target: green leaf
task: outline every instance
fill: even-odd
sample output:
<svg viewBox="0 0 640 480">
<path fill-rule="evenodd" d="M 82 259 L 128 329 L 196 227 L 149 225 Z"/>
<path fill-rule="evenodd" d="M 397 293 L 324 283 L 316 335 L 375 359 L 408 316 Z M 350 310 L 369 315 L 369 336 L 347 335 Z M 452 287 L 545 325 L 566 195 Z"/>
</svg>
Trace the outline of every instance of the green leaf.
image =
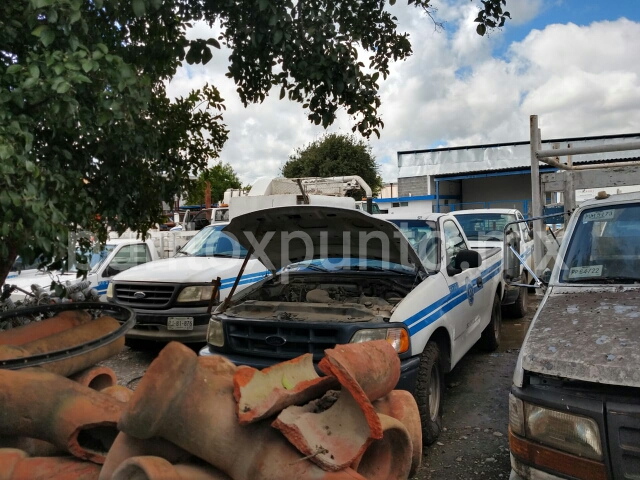
<svg viewBox="0 0 640 480">
<path fill-rule="evenodd" d="M 485 35 L 486 31 L 486 26 L 483 24 L 479 24 L 476 29 L 478 35 L 483 36 Z"/>
<path fill-rule="evenodd" d="M 23 82 L 22 86 L 24 89 L 28 89 L 37 84 L 38 82 L 38 78 L 33 77 L 29 77 Z"/>
<path fill-rule="evenodd" d="M 269 0 L 259 0 L 259 10 L 262 11 L 266 9 L 269 5 Z"/>
<path fill-rule="evenodd" d="M 81 12 L 78 10 L 76 10 L 71 13 L 69 17 L 69 20 L 71 24 L 75 23 L 81 19 Z"/>
<path fill-rule="evenodd" d="M 32 34 L 33 35 L 37 37 L 41 37 L 42 33 L 50 28 L 46 25 L 41 25 L 37 27 L 31 32 Z"/>
<path fill-rule="evenodd" d="M 389 0 L 389 4 L 392 6 L 395 5 L 396 1 L 397 0 Z"/>
<path fill-rule="evenodd" d="M 2 204 L 4 206 L 8 206 L 11 202 L 11 200 L 6 190 L 2 190 L 1 192 L 0 190 L 0 204 Z"/>
<path fill-rule="evenodd" d="M 33 0 L 32 3 L 36 9 L 43 8 L 49 6 L 51 6 L 53 4 L 53 0 Z"/>
<path fill-rule="evenodd" d="M 273 44 L 276 45 L 280 42 L 283 36 L 283 31 L 281 30 L 276 30 L 274 34 Z"/>
<path fill-rule="evenodd" d="M 86 60 L 82 62 L 81 66 L 84 72 L 88 73 L 89 72 L 92 70 L 92 61 L 90 60 Z"/>
<path fill-rule="evenodd" d="M 25 167 L 28 172 L 32 173 L 35 169 L 36 168 L 34 163 L 28 160 L 25 163 Z"/>
<path fill-rule="evenodd" d="M 102 53 L 106 55 L 108 52 L 108 47 L 102 43 L 97 43 L 96 46 Z M 95 56 L 94 57 L 95 59 Z"/>
<path fill-rule="evenodd" d="M 146 10 L 146 6 L 144 0 L 133 0 L 132 2 L 132 6 L 134 13 L 136 17 L 141 17 L 145 15 Z"/>
<path fill-rule="evenodd" d="M 63 94 L 67 92 L 71 87 L 71 86 L 68 82 L 64 81 L 60 83 L 56 89 L 56 92 L 60 94 Z"/>
<path fill-rule="evenodd" d="M 109 112 L 101 112 L 97 117 L 96 121 L 96 125 L 101 126 L 108 122 L 110 118 L 110 116 Z"/>
<path fill-rule="evenodd" d="M 19 64 L 13 64 L 6 69 L 6 73 L 8 74 L 12 74 L 20 72 L 22 70 L 22 66 Z"/>
<path fill-rule="evenodd" d="M 221 47 L 220 44 L 217 40 L 213 38 L 209 38 L 206 42 L 206 44 L 213 46 L 218 49 L 222 48 Z"/>
<path fill-rule="evenodd" d="M 94 4 L 97 9 L 102 9 L 103 7 L 103 0 L 94 0 Z"/>
<path fill-rule="evenodd" d="M 375 82 L 377 81 L 380 75 L 380 73 L 379 72 L 375 72 L 372 76 L 372 81 Z"/>
<path fill-rule="evenodd" d="M 48 47 L 55 39 L 55 32 L 50 29 L 46 29 L 41 33 L 40 38 L 40 39 L 45 47 Z"/>
</svg>

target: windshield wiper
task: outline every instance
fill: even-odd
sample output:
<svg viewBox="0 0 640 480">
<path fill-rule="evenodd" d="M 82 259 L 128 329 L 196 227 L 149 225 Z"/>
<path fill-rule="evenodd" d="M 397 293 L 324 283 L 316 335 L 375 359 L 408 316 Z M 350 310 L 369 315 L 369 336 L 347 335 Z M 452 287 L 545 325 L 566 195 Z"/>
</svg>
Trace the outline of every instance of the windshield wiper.
<svg viewBox="0 0 640 480">
<path fill-rule="evenodd" d="M 178 251 L 175 255 L 177 256 L 178 255 L 193 256 L 192 255 L 188 253 L 181 250 L 182 251 Z"/>
<path fill-rule="evenodd" d="M 298 263 L 296 264 L 292 264 L 285 268 L 287 269 L 291 269 L 296 268 L 301 270 L 304 269 L 321 272 L 330 272 L 330 270 L 329 270 L 324 267 L 314 264 L 302 264 Z"/>
<path fill-rule="evenodd" d="M 604 284 L 629 283 L 640 282 L 640 277 L 620 276 L 609 276 L 607 277 L 589 277 L 574 279 L 569 279 L 570 283 L 581 283 Z"/>
</svg>

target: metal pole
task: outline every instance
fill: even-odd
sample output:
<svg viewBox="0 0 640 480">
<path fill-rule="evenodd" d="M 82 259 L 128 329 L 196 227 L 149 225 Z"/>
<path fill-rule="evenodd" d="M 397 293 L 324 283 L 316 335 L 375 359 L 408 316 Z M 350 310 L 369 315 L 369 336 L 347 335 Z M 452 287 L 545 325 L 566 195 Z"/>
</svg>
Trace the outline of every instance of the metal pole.
<svg viewBox="0 0 640 480">
<path fill-rule="evenodd" d="M 212 309 L 216 298 L 218 295 L 220 289 L 221 283 L 221 279 L 222 278 L 218 277 L 212 282 L 213 284 L 212 291 L 207 311 L 207 314 L 211 314 Z"/>
<path fill-rule="evenodd" d="M 439 190 L 440 182 L 436 179 L 435 183 L 436 187 L 436 213 L 440 213 L 440 199 Z"/>
<path fill-rule="evenodd" d="M 238 273 L 231 290 L 225 299 L 221 311 L 224 312 L 229 306 L 231 302 L 231 299 L 234 294 L 237 287 L 246 267 L 248 262 L 254 251 L 253 245 L 251 245 L 244 260 L 240 270 Z"/>
<path fill-rule="evenodd" d="M 565 177 L 564 196 L 564 207 L 565 211 L 572 212 L 575 208 L 575 197 L 574 178 L 574 174 L 570 170 L 563 173 Z M 567 155 L 567 165 L 569 168 L 573 167 L 572 155 Z M 569 143 L 568 148 L 572 147 Z"/>
<path fill-rule="evenodd" d="M 542 216 L 543 210 L 540 183 L 539 163 L 537 153 L 540 143 L 540 133 L 538 125 L 538 115 L 530 115 L 530 144 L 531 166 L 532 204 L 532 214 L 533 218 Z M 533 253 L 534 263 L 534 270 L 537 274 L 543 257 L 543 245 L 542 238 L 544 231 L 544 225 L 542 220 L 534 220 L 533 224 L 534 238 L 534 249 Z"/>
<path fill-rule="evenodd" d="M 575 155 L 599 153 L 604 153 L 625 151 L 634 150 L 640 150 L 640 142 L 628 142 L 626 143 L 593 146 L 557 149 L 551 149 L 539 150 L 535 153 L 538 159 L 546 158 L 559 157 L 570 155 Z"/>
</svg>

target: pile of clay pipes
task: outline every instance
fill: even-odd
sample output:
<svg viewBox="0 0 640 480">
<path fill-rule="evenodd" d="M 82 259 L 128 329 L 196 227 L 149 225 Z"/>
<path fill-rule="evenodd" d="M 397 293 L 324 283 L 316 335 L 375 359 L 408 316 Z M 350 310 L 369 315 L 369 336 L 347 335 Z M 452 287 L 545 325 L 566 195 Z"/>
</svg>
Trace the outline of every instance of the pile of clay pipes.
<svg viewBox="0 0 640 480">
<path fill-rule="evenodd" d="M 260 371 L 246 366 L 237 367 L 221 356 L 198 357 L 192 350 L 176 342 L 168 344 L 151 364 L 135 391 L 118 385 L 113 370 L 95 364 L 118 353 L 124 346 L 123 338 L 92 352 L 37 367 L 18 370 L 0 370 L 0 480 L 34 479 L 51 480 L 137 479 L 331 480 L 348 479 L 386 480 L 407 479 L 420 467 L 422 448 L 420 418 L 414 398 L 406 391 L 393 390 L 400 376 L 400 362 L 394 349 L 385 341 L 340 345 L 326 351 L 319 367 L 325 376 L 317 375 L 310 353 Z M 117 329 L 118 321 L 107 316 L 92 321 L 86 312 L 75 311 L 0 333 L 0 360 L 24 357 L 71 346 Z"/>
</svg>

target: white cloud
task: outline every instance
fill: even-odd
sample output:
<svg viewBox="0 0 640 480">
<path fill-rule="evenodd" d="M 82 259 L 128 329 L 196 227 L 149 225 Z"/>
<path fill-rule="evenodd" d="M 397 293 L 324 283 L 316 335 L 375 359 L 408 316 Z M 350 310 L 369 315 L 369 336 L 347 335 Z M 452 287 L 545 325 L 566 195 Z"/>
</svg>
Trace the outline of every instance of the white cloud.
<svg viewBox="0 0 640 480">
<path fill-rule="evenodd" d="M 399 28 L 410 33 L 414 54 L 406 61 L 393 64 L 390 77 L 381 84 L 382 114 L 385 125 L 381 139 L 372 139 L 371 144 L 385 180 L 396 180 L 396 151 L 426 148 L 436 144 L 454 145 L 527 140 L 529 114 L 539 114 L 544 138 L 640 132 L 640 64 L 635 61 L 636 39 L 640 37 L 640 23 L 625 20 L 597 22 L 587 26 L 553 24 L 542 30 L 533 30 L 522 41 L 509 45 L 504 59 L 491 57 L 493 49 L 504 44 L 504 33 L 498 32 L 483 38 L 476 35 L 474 22 L 477 4 L 462 0 L 439 5 L 438 18 L 446 21 L 446 31 L 435 32 L 431 21 L 415 9 L 397 4 L 393 13 L 399 17 Z M 231 164 L 245 183 L 263 175 L 276 175 L 294 150 L 322 136 L 324 130 L 311 124 L 300 104 L 278 99 L 278 90 L 262 103 L 244 108 L 238 98 L 233 82 L 225 77 L 229 51 L 217 50 L 209 65 L 182 68 L 168 87 L 169 95 L 181 95 L 208 82 L 219 87 L 226 104 L 224 119 L 231 132 L 220 157 Z M 535 16 L 542 7 L 542 0 L 508 0 L 509 11 L 522 22 Z M 350 133 L 352 124 L 342 111 L 329 131 Z M 214 36 L 216 30 L 199 23 L 191 35 L 202 37 Z"/>
</svg>

